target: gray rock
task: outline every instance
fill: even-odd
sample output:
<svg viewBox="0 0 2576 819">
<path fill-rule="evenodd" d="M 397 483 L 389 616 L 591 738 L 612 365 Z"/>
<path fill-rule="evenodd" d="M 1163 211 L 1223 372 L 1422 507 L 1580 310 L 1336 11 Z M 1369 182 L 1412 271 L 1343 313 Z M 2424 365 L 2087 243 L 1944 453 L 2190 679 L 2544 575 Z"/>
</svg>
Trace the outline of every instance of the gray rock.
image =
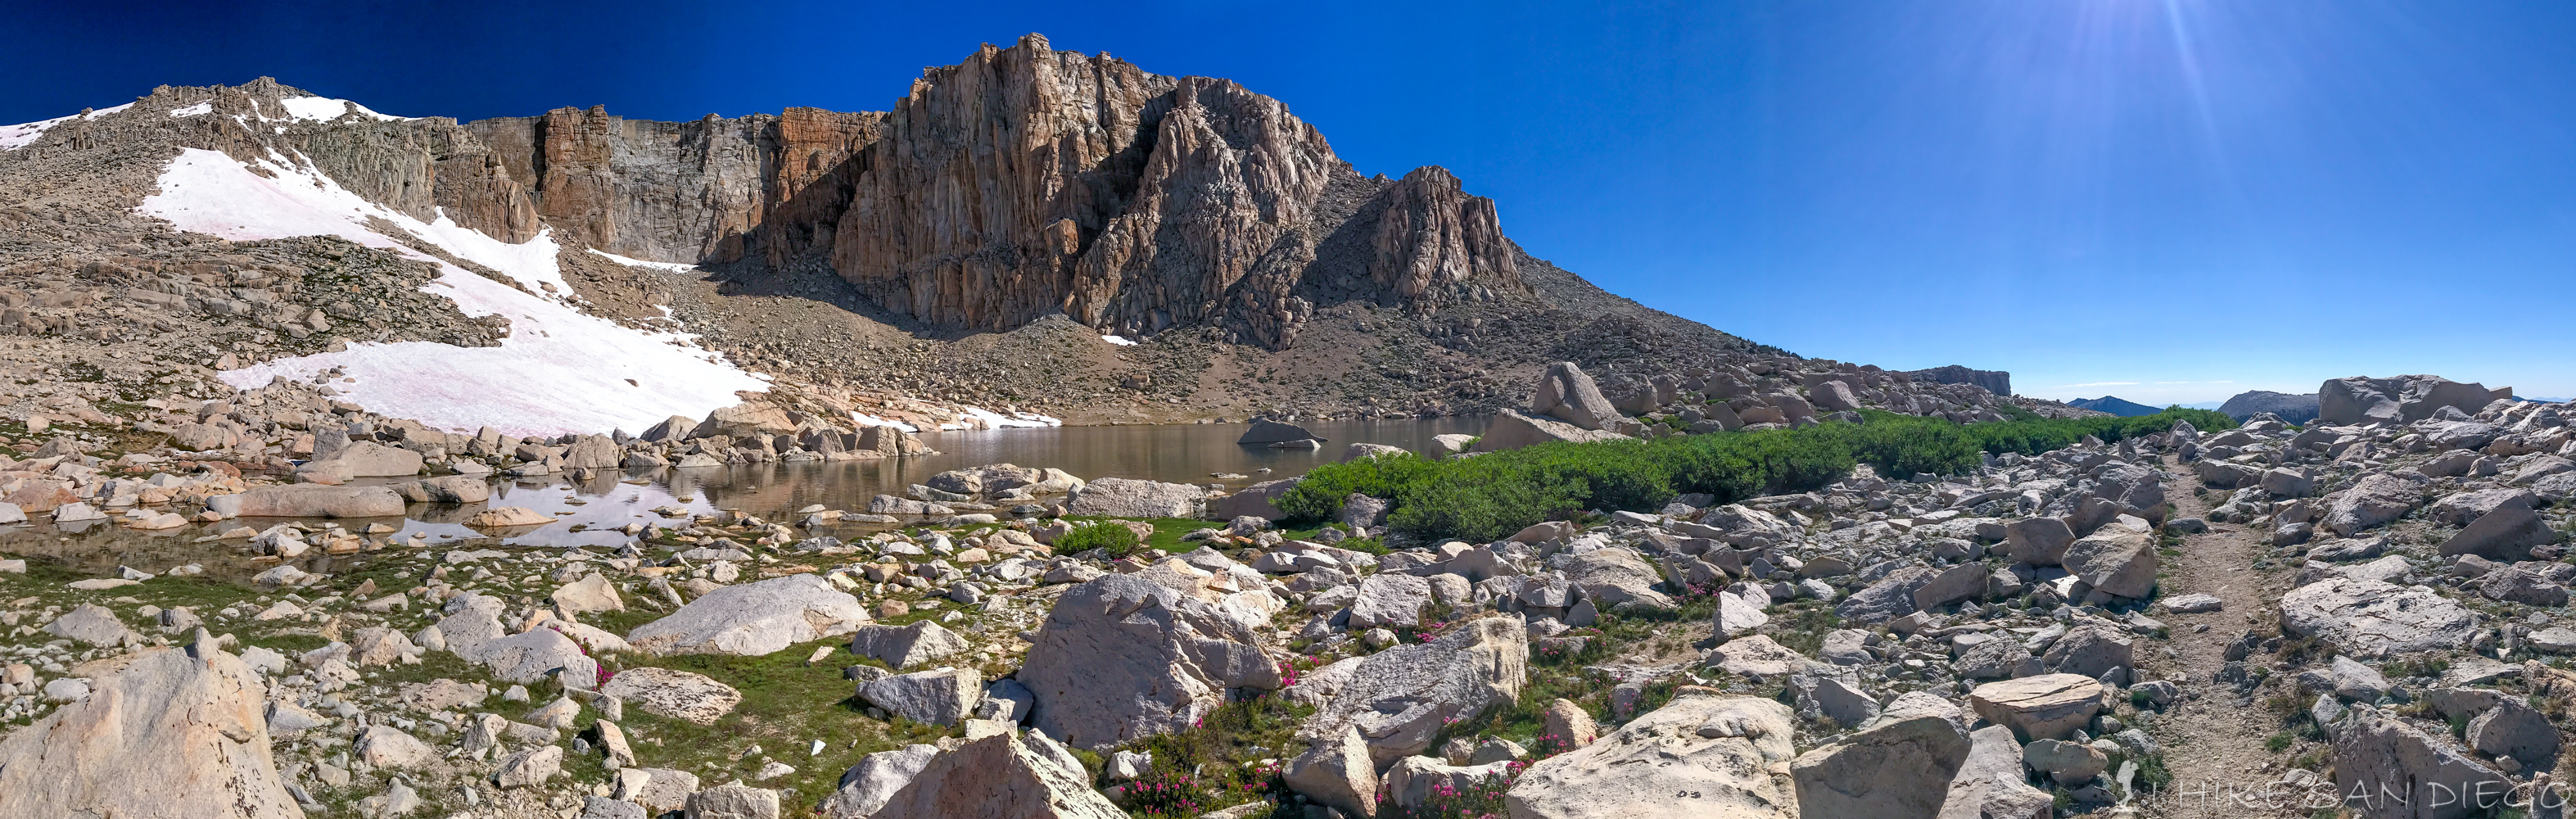
<svg viewBox="0 0 2576 819">
<path fill-rule="evenodd" d="M 852 653 L 877 659 L 898 670 L 911 666 L 937 662 L 968 650 L 972 647 L 962 638 L 930 620 L 921 620 L 902 626 L 867 625 L 856 629 L 849 647 Z"/>
<path fill-rule="evenodd" d="M 208 509 L 227 515 L 241 517 L 396 517 L 403 514 L 403 498 L 390 488 L 381 486 L 329 486 L 318 483 L 255 487 L 240 494 L 216 496 L 208 499 Z"/>
<path fill-rule="evenodd" d="M 983 697 L 983 682 L 979 671 L 972 668 L 941 669 L 888 676 L 860 684 L 856 692 L 858 697 L 890 713 L 922 724 L 952 726 L 971 716 L 974 707 Z"/>
<path fill-rule="evenodd" d="M 2023 762 L 2033 769 L 2049 775 L 2059 785 L 2078 786 L 2090 782 L 2108 766 L 2108 755 L 2088 745 L 2052 739 L 2037 739 L 2022 748 Z"/>
<path fill-rule="evenodd" d="M 1263 418 L 1253 418 L 1248 429 L 1238 440 L 1237 444 L 1267 444 L 1291 441 L 1308 440 L 1322 441 L 1327 440 L 1312 433 L 1299 425 Z"/>
<path fill-rule="evenodd" d="M 2364 475 L 2350 487 L 2332 496 L 2320 523 L 2320 528 L 2342 537 L 2352 537 L 2363 531 L 2395 520 L 2422 504 L 2423 478 L 2419 473 L 2381 473 Z"/>
<path fill-rule="evenodd" d="M 1262 652 L 1253 626 L 1221 608 L 1151 581 L 1128 575 L 1107 575 L 1068 589 L 1049 613 L 1017 677 L 1037 698 L 1031 726 L 1076 747 L 1098 748 L 1145 736 L 1184 729 L 1223 703 L 1226 689 L 1276 690 L 1281 684 L 1277 664 Z"/>
<path fill-rule="evenodd" d="M 1602 392 L 1592 378 L 1572 362 L 1561 361 L 1550 364 L 1541 376 L 1530 406 L 1532 413 L 1551 417 L 1584 430 L 1602 430 L 1625 417 Z"/>
<path fill-rule="evenodd" d="M 2556 757 L 2561 746 L 2561 739 L 2557 730 L 2545 716 L 2515 698 L 2499 698 L 2494 706 L 2470 720 L 2464 735 L 2468 744 L 2482 753 L 2513 758 L 2525 763 L 2538 763 Z"/>
<path fill-rule="evenodd" d="M 1995 724 L 1969 733 L 1970 749 L 1950 783 L 1939 814 L 1939 819 L 2051 819 L 2053 796 L 2026 783 L 2022 750 L 2009 728 Z"/>
<path fill-rule="evenodd" d="M 1801 755 L 1790 765 L 1801 816 L 1872 817 L 1933 819 L 1940 811 L 1949 786 L 1968 756 L 1970 743 L 1965 733 L 1954 723 L 1930 716 L 1884 721 Z"/>
<path fill-rule="evenodd" d="M 2426 650 L 2447 650 L 2467 644 L 2475 625 L 2470 611 L 2443 597 L 2371 580 L 2332 579 L 2294 589 L 2281 599 L 2281 627 L 2292 636 L 2322 638 L 2337 647 L 2340 652 L 2368 659 Z"/>
<path fill-rule="evenodd" d="M 141 636 L 126 627 L 109 609 L 83 602 L 42 628 L 44 633 L 67 638 L 92 646 L 120 646 L 129 641 L 141 643 Z"/>
<path fill-rule="evenodd" d="M 2445 737 L 2436 738 L 2366 706 L 2358 706 L 2337 731 L 2331 744 L 2337 792 L 2372 794 L 2368 803 L 2352 805 L 2372 819 L 2460 819 L 2486 815 L 2489 805 L 2477 805 L 2461 798 L 2462 794 L 2509 792 L 2512 785 L 2503 775 L 2465 753 Z"/>
<path fill-rule="evenodd" d="M 2064 738 L 2085 725 L 2103 708 L 2104 686 L 2094 678 L 2072 674 L 2047 674 L 1980 685 L 1969 694 L 1968 702 L 1978 715 L 1990 722 L 2009 727 L 2019 736 L 2035 738 Z"/>
<path fill-rule="evenodd" d="M 728 784 L 710 788 L 691 794 L 687 799 L 685 813 L 686 819 L 777 819 L 780 815 L 778 791 L 749 787 L 738 784 Z"/>
<path fill-rule="evenodd" d="M 837 590 L 816 574 L 794 574 L 752 583 L 718 588 L 696 599 L 673 614 L 640 626 L 626 636 L 636 650 L 656 654 L 730 654 L 740 656 L 762 656 L 795 644 L 851 633 L 871 619 L 864 605 L 853 596 Z"/>
<path fill-rule="evenodd" d="M 1836 605 L 1835 611 L 1843 620 L 1861 624 L 1881 623 L 1916 611 L 1914 592 L 1930 583 L 1940 573 L 1927 566 L 1916 565 L 1900 568 L 1848 597 Z"/>
<path fill-rule="evenodd" d="M 1509 408 L 1495 414 L 1474 445 L 1474 452 L 1503 451 L 1551 441 L 1584 442 L 1627 439 L 1625 435 L 1605 430 L 1591 430 L 1547 417 L 1526 416 Z"/>
<path fill-rule="evenodd" d="M 1089 482 L 1071 493 L 1068 510 L 1071 515 L 1128 518 L 1197 518 L 1203 516 L 1207 509 L 1206 490 L 1198 486 L 1116 478 L 1102 478 Z"/>
<path fill-rule="evenodd" d="M 1878 702 L 1854 685 L 1837 678 L 1809 674 L 1793 676 L 1789 686 L 1796 696 L 1796 711 L 1801 718 L 1821 717 L 1832 720 L 1846 728 L 1857 727 L 1879 717 L 1881 709 Z"/>
<path fill-rule="evenodd" d="M 1026 740 L 1007 732 L 972 740 L 934 758 L 889 798 L 871 819 L 954 819 L 958 817 L 1025 817 L 1029 819 L 1124 819 L 1126 814 L 1090 787 L 1089 778 L 1078 762 L 1041 750 L 1048 740 L 1037 736 Z"/>
<path fill-rule="evenodd" d="M 1384 626 L 1415 627 L 1421 624 L 1421 611 L 1433 603 L 1430 584 L 1423 578 L 1410 575 L 1381 573 L 1367 577 L 1357 586 L 1357 595 L 1350 604 L 1350 626 L 1356 630 Z"/>
<path fill-rule="evenodd" d="M 1709 689 L 1683 686 L 1670 703 L 1633 720 L 1590 746 L 1544 759 L 1528 767 L 1504 797 L 1511 816 L 1551 819 L 1661 819 L 1665 817 L 1764 817 L 1786 819 L 1800 815 L 1797 792 L 1771 773 L 1794 757 L 1790 709 L 1777 702 L 1760 698 L 1727 696 Z"/>
<path fill-rule="evenodd" d="M 2112 526 L 2075 541 L 2065 553 L 2063 562 L 2068 571 L 2099 591 L 2119 597 L 2137 599 L 2146 597 L 2154 588 L 2159 563 L 2154 536 L 2148 533 Z"/>
<path fill-rule="evenodd" d="M 2495 560 L 2514 561 L 2530 559 L 2532 547 L 2550 542 L 2558 534 L 2526 503 L 2502 503 L 2479 517 L 2441 545 L 2439 553 L 2443 555 L 2475 554 Z"/>
<path fill-rule="evenodd" d="M 2039 674 L 2042 668 L 2039 660 L 2017 640 L 1995 639 L 1979 643 L 1962 652 L 1952 666 L 1952 670 L 1961 676 L 1970 679 L 1998 679 Z"/>
<path fill-rule="evenodd" d="M 933 761 L 940 754 L 937 747 L 925 744 L 913 744 L 900 749 L 869 754 L 845 772 L 839 781 L 838 790 L 825 797 L 815 808 L 817 812 L 834 819 L 866 819 L 879 810 Z"/>
<path fill-rule="evenodd" d="M 1991 573 L 1983 563 L 1963 563 L 1944 570 L 1913 591 L 1915 608 L 1922 610 L 1933 610 L 1949 604 L 1977 597 L 1986 591 Z"/>
<path fill-rule="evenodd" d="M 1450 722 L 1472 718 L 1492 706 L 1513 701 L 1526 681 L 1528 649 L 1527 631 L 1517 617 L 1486 617 L 1459 624 L 1428 643 L 1399 645 L 1366 657 L 1355 667 L 1348 685 L 1306 721 L 1299 734 L 1309 738 L 1338 736 L 1345 727 L 1357 727 L 1367 739 L 1372 757 L 1379 765 L 1430 749 L 1435 735 Z"/>
<path fill-rule="evenodd" d="M 190 649 L 150 648 L 76 666 L 70 672 L 90 680 L 97 693 L 0 736 L 0 815 L 19 817 L 122 816 L 169 816 L 280 819 L 303 816 L 276 769 L 264 716 L 264 685 L 241 660 L 208 646 L 193 658 Z"/>
<path fill-rule="evenodd" d="M 2063 519 L 2054 517 L 2029 517 L 2005 524 L 2006 536 L 2003 552 L 2015 560 L 2037 566 L 2058 566 L 2075 539 L 2075 532 Z"/>
<path fill-rule="evenodd" d="M 2087 624 L 2074 627 L 2052 643 L 2041 659 L 2045 665 L 2060 674 L 2075 674 L 2098 678 L 2114 669 L 2126 669 L 2133 666 L 2132 642 L 2123 632 L 2101 625 Z"/>
<path fill-rule="evenodd" d="M 690 672 L 654 667 L 639 667 L 619 673 L 600 686 L 599 693 L 636 706 L 649 713 L 711 725 L 741 702 L 741 692 L 711 678 Z"/>
</svg>

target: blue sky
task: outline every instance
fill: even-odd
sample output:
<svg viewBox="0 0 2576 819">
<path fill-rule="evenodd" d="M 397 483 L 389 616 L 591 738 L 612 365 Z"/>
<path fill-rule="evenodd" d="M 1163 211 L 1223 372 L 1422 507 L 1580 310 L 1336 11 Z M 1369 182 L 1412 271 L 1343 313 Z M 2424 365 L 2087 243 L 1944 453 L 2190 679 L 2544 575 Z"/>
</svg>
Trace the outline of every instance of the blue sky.
<svg viewBox="0 0 2576 819">
<path fill-rule="evenodd" d="M 883 110 L 926 67 L 1038 30 L 1059 48 L 1110 52 L 1158 73 L 1223 76 L 1285 101 L 1366 174 L 1443 164 L 1498 203 L 1506 232 L 1530 250 L 1625 296 L 1802 354 L 1906 368 L 1955 363 L 2013 371 L 2019 392 L 2057 398 L 2112 394 L 2147 403 L 2211 401 L 2248 388 L 2308 392 L 2328 376 L 2430 372 L 2546 396 L 2576 395 L 2576 359 L 2565 340 L 2576 280 L 2576 5 L 2474 2 L 2017 0 L 1719 3 L 802 3 L 625 3 L 41 4 L 0 29 L 17 80 L 0 86 L 0 122 L 28 121 L 125 101 L 160 84 L 232 84 L 263 75 L 390 113 L 477 118 L 600 104 L 621 115 L 673 120 L 808 106 Z"/>
</svg>

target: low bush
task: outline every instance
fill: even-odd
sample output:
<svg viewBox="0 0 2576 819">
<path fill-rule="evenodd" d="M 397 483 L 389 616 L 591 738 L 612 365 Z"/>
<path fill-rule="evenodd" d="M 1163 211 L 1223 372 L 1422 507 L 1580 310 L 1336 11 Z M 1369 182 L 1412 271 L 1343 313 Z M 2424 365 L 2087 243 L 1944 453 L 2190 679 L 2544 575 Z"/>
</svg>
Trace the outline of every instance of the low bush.
<svg viewBox="0 0 2576 819">
<path fill-rule="evenodd" d="M 1857 464 L 1867 462 L 1894 479 L 1919 473 L 1956 474 L 1981 465 L 1983 454 L 2035 454 L 2072 445 L 2089 436 L 2109 442 L 2166 430 L 2181 420 L 2207 430 L 2234 426 L 2222 413 L 2175 408 L 2151 416 L 2054 420 L 2032 418 L 1970 425 L 1864 409 L 1865 423 L 1830 422 L 1804 428 L 1717 433 L 1644 440 L 1541 444 L 1514 450 L 1436 461 L 1410 455 L 1386 456 L 1318 467 L 1275 503 L 1292 517 L 1310 520 L 1330 517 L 1355 492 L 1394 501 L 1389 525 L 1416 537 L 1488 541 L 1506 537 L 1527 526 L 1589 510 L 1654 511 L 1682 493 L 1707 493 L 1719 503 L 1811 490 L 1841 478 Z"/>
<path fill-rule="evenodd" d="M 1140 541 L 1135 532 L 1121 523 L 1104 522 L 1077 526 L 1057 537 L 1051 545 L 1056 553 L 1071 554 L 1096 548 L 1102 549 L 1113 556 L 1123 556 L 1135 550 Z"/>
</svg>

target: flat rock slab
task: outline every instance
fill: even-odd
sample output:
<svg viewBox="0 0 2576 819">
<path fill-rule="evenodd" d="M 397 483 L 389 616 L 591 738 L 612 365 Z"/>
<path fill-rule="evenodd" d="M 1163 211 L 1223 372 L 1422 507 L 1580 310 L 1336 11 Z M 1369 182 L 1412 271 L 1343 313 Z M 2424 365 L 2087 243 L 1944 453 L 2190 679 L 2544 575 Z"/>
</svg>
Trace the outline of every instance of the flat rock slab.
<svg viewBox="0 0 2576 819">
<path fill-rule="evenodd" d="M 2281 627 L 2293 636 L 2325 639 L 2341 652 L 2365 658 L 2377 658 L 2414 651 L 2447 650 L 2467 644 L 2476 626 L 2471 612 L 2455 602 L 2429 592 L 2411 590 L 2380 581 L 2339 578 L 2304 586 L 2287 593 L 2281 600 Z"/>
<path fill-rule="evenodd" d="M 2018 735 L 2034 739 L 2062 739 L 2091 720 L 2103 707 L 2104 685 L 2094 678 L 2073 674 L 2046 674 L 1979 685 L 1969 694 L 1968 702 L 1978 715 L 1990 722 L 2012 728 Z"/>
<path fill-rule="evenodd" d="M 815 574 L 797 574 L 713 590 L 671 615 L 636 628 L 625 637 L 638 651 L 657 654 L 730 654 L 740 656 L 760 656 L 782 650 L 794 644 L 851 633 L 871 619 L 864 605 L 851 595 L 838 590 Z"/>
<path fill-rule="evenodd" d="M 631 669 L 616 675 L 600 687 L 600 694 L 616 697 L 649 713 L 711 725 L 740 703 L 743 694 L 733 688 L 706 676 L 689 672 L 653 667 Z"/>
</svg>

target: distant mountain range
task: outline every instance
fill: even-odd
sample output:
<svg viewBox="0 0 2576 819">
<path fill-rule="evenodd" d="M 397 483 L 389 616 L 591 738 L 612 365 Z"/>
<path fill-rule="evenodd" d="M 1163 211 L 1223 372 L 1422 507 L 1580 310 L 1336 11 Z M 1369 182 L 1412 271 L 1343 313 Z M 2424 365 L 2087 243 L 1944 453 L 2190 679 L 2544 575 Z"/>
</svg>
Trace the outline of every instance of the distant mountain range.
<svg viewBox="0 0 2576 819">
<path fill-rule="evenodd" d="M 2127 417 L 2151 415 L 2163 410 L 2159 407 L 2152 407 L 2111 396 L 2106 396 L 2096 399 L 2079 399 L 2066 402 L 2069 406 L 2111 413 L 2115 415 Z"/>
</svg>

